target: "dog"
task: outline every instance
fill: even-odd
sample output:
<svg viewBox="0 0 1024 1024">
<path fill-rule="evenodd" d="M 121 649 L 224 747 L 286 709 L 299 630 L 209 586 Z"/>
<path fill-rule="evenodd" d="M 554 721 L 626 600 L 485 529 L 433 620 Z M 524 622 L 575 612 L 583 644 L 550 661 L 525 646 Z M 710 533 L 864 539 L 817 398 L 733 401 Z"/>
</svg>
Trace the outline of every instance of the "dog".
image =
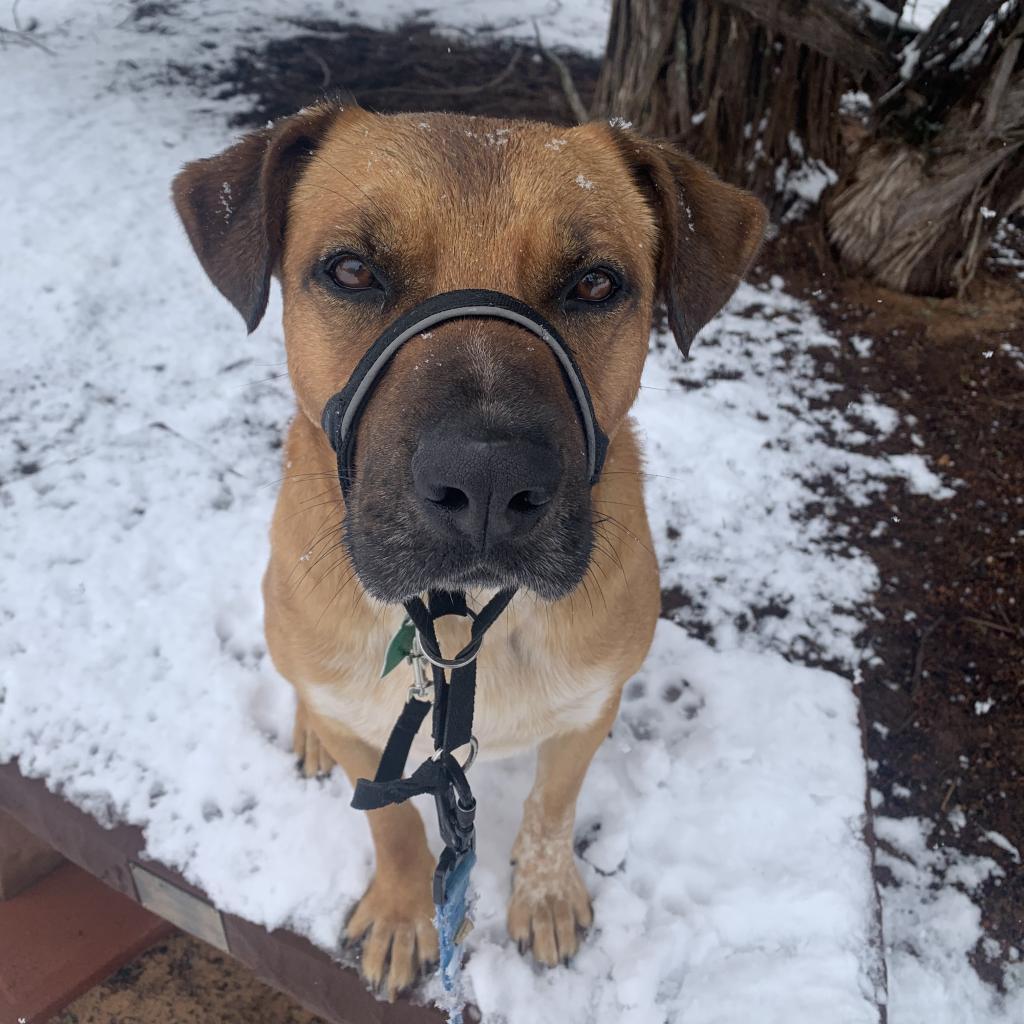
<svg viewBox="0 0 1024 1024">
<path fill-rule="evenodd" d="M 173 200 L 204 271 L 254 331 L 264 314 L 272 276 L 281 282 L 288 371 L 298 407 L 288 432 L 263 590 L 267 646 L 277 669 L 296 689 L 295 748 L 309 775 L 340 765 L 350 779 L 371 778 L 413 678 L 408 665 L 380 678 L 387 647 L 403 620 L 402 600 L 435 587 L 461 587 L 478 607 L 502 587 L 519 589 L 479 658 L 475 729 L 481 757 L 499 757 L 538 747 L 536 777 L 512 852 L 514 871 L 507 920 L 510 936 L 542 965 L 557 965 L 574 955 L 593 913 L 573 852 L 575 802 L 591 759 L 613 724 L 624 685 L 645 660 L 660 608 L 659 581 L 644 504 L 642 454 L 629 411 L 638 393 L 655 303 L 661 299 L 682 352 L 730 296 L 760 248 L 767 217 L 762 204 L 671 145 L 645 139 L 618 121 L 573 127 L 442 114 L 378 115 L 347 102 L 324 101 L 242 138 L 222 154 L 186 165 L 173 182 Z M 326 401 L 347 381 L 367 348 L 389 322 L 431 295 L 464 288 L 499 290 L 529 303 L 555 325 L 571 350 L 610 443 L 601 480 L 590 488 L 579 419 L 551 351 L 516 324 L 494 319 L 453 319 L 419 335 L 397 352 L 366 406 L 357 430 L 352 488 L 343 498 L 336 459 L 320 422 Z M 373 880 L 346 923 L 346 939 L 361 944 L 360 969 L 368 983 L 393 998 L 438 957 L 430 884 L 434 863 L 419 814 L 408 802 L 368 812 L 376 858 Z M 469 635 L 459 619 L 437 622 L 441 648 L 456 651 Z M 423 736 L 412 751 L 425 758 L 432 746 Z"/>
</svg>

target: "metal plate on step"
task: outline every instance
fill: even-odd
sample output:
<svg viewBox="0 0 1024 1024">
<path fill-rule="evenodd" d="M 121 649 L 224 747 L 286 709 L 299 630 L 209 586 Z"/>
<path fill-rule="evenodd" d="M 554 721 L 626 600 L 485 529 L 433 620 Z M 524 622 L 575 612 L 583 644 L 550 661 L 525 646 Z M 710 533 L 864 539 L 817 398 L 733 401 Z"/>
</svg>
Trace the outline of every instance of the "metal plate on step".
<svg viewBox="0 0 1024 1024">
<path fill-rule="evenodd" d="M 132 862 L 130 866 L 141 904 L 147 909 L 196 937 L 226 952 L 230 952 L 220 912 L 210 904 Z"/>
</svg>

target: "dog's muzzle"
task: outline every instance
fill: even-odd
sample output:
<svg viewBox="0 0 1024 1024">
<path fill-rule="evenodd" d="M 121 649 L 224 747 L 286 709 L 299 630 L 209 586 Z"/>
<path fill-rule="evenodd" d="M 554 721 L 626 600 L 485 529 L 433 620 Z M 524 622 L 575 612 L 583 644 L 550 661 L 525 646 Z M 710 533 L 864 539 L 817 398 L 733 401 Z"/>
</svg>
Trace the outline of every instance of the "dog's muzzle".
<svg viewBox="0 0 1024 1024">
<path fill-rule="evenodd" d="M 346 499 L 354 478 L 355 440 L 359 419 L 374 388 L 401 347 L 422 332 L 449 320 L 468 318 L 495 318 L 509 321 L 527 330 L 545 343 L 556 357 L 568 392 L 577 411 L 586 440 L 588 481 L 591 487 L 600 479 L 609 441 L 597 423 L 590 393 L 570 349 L 554 327 L 529 305 L 507 294 L 488 290 L 467 289 L 442 293 L 426 299 L 384 329 L 361 359 L 345 387 L 328 400 L 322 413 L 321 424 L 338 459 L 338 473 L 342 491 Z"/>
</svg>

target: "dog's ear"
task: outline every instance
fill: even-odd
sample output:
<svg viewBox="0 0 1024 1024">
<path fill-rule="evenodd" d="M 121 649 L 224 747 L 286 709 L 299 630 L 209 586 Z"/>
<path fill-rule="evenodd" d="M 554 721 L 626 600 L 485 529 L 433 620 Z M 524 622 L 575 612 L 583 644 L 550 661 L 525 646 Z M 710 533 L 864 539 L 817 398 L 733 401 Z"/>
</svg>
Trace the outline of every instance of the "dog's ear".
<svg viewBox="0 0 1024 1024">
<path fill-rule="evenodd" d="M 752 263 L 762 243 L 768 215 L 764 205 L 750 193 L 721 181 L 709 168 L 667 143 L 652 142 L 622 128 L 611 129 L 636 183 L 649 201 L 659 227 L 658 286 L 667 308 L 669 323 L 679 347 L 686 356 L 695 335 L 725 304 Z"/>
<path fill-rule="evenodd" d="M 173 180 L 172 191 L 174 203 L 196 254 L 212 282 L 242 315 L 250 334 L 261 321 L 266 307 L 271 277 L 277 267 L 283 244 L 288 198 L 301 166 L 301 159 L 313 153 L 339 108 L 334 104 L 322 103 L 245 137 L 221 154 L 187 164 Z"/>
</svg>

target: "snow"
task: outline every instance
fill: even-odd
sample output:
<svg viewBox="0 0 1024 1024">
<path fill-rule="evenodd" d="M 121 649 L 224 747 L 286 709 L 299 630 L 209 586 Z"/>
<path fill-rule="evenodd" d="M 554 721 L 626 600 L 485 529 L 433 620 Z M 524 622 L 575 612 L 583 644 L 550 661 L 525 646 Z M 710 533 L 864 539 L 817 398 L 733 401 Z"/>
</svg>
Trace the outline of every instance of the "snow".
<svg viewBox="0 0 1024 1024">
<path fill-rule="evenodd" d="M 929 28 L 939 14 L 948 4 L 948 0 L 908 0 L 899 14 L 877 0 L 854 0 L 854 5 L 860 7 L 867 17 L 884 25 L 891 26 L 898 21 L 901 28 L 918 32 L 922 32 Z"/>
<path fill-rule="evenodd" d="M 990 842 L 1009 854 L 1016 864 L 1021 864 L 1021 854 L 1017 847 L 1001 834 L 993 830 L 989 830 L 984 833 L 985 838 Z"/>
<path fill-rule="evenodd" d="M 984 938 L 980 912 L 969 895 L 985 883 L 998 884 L 1004 872 L 991 858 L 965 857 L 939 843 L 929 844 L 936 826 L 919 818 L 876 818 L 875 831 L 880 843 L 878 862 L 892 873 L 894 880 L 886 889 L 883 903 L 889 984 L 889 1020 L 895 1024 L 1015 1024 L 1024 1018 L 1024 968 L 1014 961 L 1004 975 L 1006 995 L 983 983 L 974 971 L 965 968 L 968 956 Z"/>
<path fill-rule="evenodd" d="M 1018 226 L 1013 225 L 1008 217 L 1002 221 L 997 228 L 990 247 L 989 262 L 991 266 L 1015 272 L 1019 278 L 1024 279 L 1024 231 Z M 1004 349 L 1009 349 L 1009 345 L 1005 342 Z"/>
<path fill-rule="evenodd" d="M 106 823 L 121 819 L 144 827 L 148 854 L 180 869 L 221 907 L 269 927 L 288 926 L 329 950 L 373 868 L 366 821 L 347 807 L 351 789 L 338 773 L 320 782 L 299 777 L 289 747 L 293 696 L 265 657 L 259 591 L 283 429 L 292 411 L 275 294 L 264 326 L 251 337 L 200 273 L 168 200 L 169 179 L 183 161 L 215 152 L 230 140 L 225 119 L 243 100 L 216 105 L 166 80 L 167 62 L 192 62 L 202 39 L 215 39 L 211 62 L 272 32 L 287 4 L 189 4 L 171 33 L 141 32 L 112 4 L 56 1 L 20 7 L 20 18 L 39 17 L 54 55 L 14 46 L 2 54 L 10 102 L 0 112 L 0 214 L 9 243 L 0 250 L 3 319 L 0 378 L 4 439 L 0 455 L 0 760 L 12 759 Z M 865 439 L 896 430 L 896 414 L 866 394 L 841 413 L 822 405 L 830 393 L 814 358 L 839 356 L 839 343 L 777 277 L 761 288 L 745 284 L 683 362 L 669 339 L 655 335 L 637 411 L 648 452 L 648 503 L 665 580 L 692 600 L 659 627 L 652 655 L 628 689 L 614 735 L 600 750 L 580 797 L 577 842 L 598 923 L 572 966 L 540 972 L 510 947 L 503 932 L 509 850 L 532 769 L 528 758 L 473 769 L 481 805 L 477 911 L 466 978 L 487 1022 L 854 1022 L 876 1020 L 870 864 L 863 838 L 865 775 L 855 700 L 848 679 L 793 662 L 812 650 L 854 667 L 862 657 L 859 615 L 879 582 L 870 559 L 840 543 L 818 484 L 826 478 L 863 505 L 895 481 L 942 500 L 949 488 L 915 453 L 884 459 L 860 451 Z M 1019 1003 L 982 985 L 965 958 L 984 933 L 966 890 L 1000 871 L 993 861 L 949 865 L 926 847 L 924 823 L 887 825 L 890 844 L 911 850 L 886 898 L 893 1024 L 953 1020 L 951 1006 L 971 1006 L 973 1024 L 1019 1021 Z M 536 13 L 547 45 L 602 46 L 608 4 L 503 2 L 447 4 L 436 16 L 445 27 L 490 25 L 528 38 Z M 414 6 L 391 0 L 371 9 L 310 4 L 304 13 L 390 23 Z"/>
<path fill-rule="evenodd" d="M 803 140 L 791 131 L 788 137 L 790 156 L 782 160 L 775 168 L 775 189 L 783 198 L 785 206 L 783 220 L 789 222 L 803 218 L 820 199 L 823 192 L 838 180 L 837 172 L 823 161 L 816 158 L 807 158 Z"/>
</svg>

